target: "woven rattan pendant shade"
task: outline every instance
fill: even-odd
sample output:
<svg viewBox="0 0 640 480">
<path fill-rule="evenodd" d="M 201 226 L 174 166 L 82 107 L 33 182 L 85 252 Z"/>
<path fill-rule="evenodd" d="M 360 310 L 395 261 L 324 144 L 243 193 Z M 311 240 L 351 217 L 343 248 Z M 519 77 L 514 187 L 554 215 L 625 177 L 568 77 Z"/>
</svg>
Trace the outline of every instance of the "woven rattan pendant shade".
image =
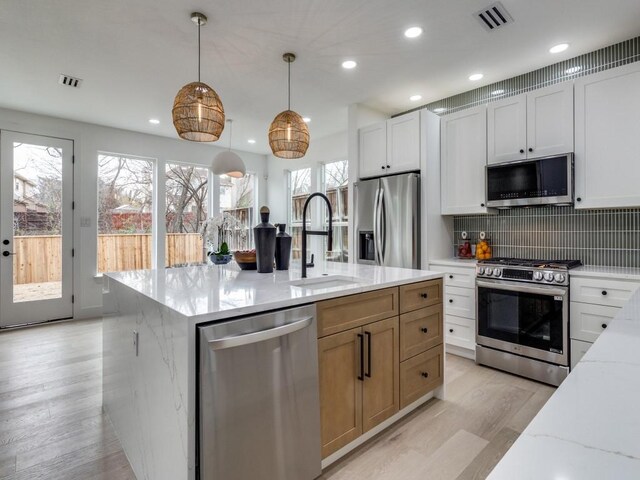
<svg viewBox="0 0 640 480">
<path fill-rule="evenodd" d="M 207 18 L 203 13 L 193 12 L 190 19 L 198 26 L 198 81 L 190 83 L 181 88 L 175 98 L 172 111 L 173 123 L 179 136 L 186 140 L 198 142 L 212 142 L 218 140 L 224 128 L 225 122 L 225 115 L 222 103 L 216 92 L 208 85 L 200 81 L 200 27 L 206 24 Z"/>
<path fill-rule="evenodd" d="M 289 159 L 298 159 L 305 155 L 309 145 L 310 138 L 308 128 L 302 117 L 290 108 L 291 90 L 291 64 L 296 58 L 294 54 L 290 53 L 285 53 L 282 58 L 288 65 L 288 109 L 278 114 L 271 123 L 268 134 L 269 142 L 273 155 L 280 158 Z"/>
<path fill-rule="evenodd" d="M 302 117 L 297 113 L 290 110 L 286 110 L 277 115 L 271 124 L 269 131 L 269 143 L 274 156 L 287 159 L 295 159 L 303 157 L 305 155 L 309 145 L 309 133 L 308 128 Z"/>
<path fill-rule="evenodd" d="M 181 88 L 175 98 L 172 112 L 174 125 L 179 136 L 184 139 L 199 142 L 212 142 L 218 140 L 224 128 L 225 122 L 225 112 L 220 98 L 212 88 L 201 82 L 192 82 Z"/>
</svg>

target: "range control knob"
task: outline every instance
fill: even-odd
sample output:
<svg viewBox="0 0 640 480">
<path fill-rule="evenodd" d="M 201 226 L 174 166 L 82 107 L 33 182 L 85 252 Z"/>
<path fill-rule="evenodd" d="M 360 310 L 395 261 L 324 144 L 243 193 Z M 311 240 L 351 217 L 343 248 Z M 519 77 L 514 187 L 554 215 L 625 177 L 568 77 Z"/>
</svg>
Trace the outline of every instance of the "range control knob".
<svg viewBox="0 0 640 480">
<path fill-rule="evenodd" d="M 554 277 L 555 282 L 560 283 L 564 282 L 565 280 L 565 275 L 561 273 L 556 273 Z"/>
<path fill-rule="evenodd" d="M 501 269 L 497 268 L 495 269 L 494 270 L 493 276 L 494 275 L 496 277 L 500 277 L 502 273 Z"/>
<path fill-rule="evenodd" d="M 539 271 L 535 271 L 533 274 L 533 279 L 537 281 L 541 281 L 543 278 L 543 273 Z"/>
<path fill-rule="evenodd" d="M 544 278 L 545 280 L 550 282 L 553 281 L 554 277 L 554 274 L 551 272 L 545 272 L 544 274 Z"/>
<path fill-rule="evenodd" d="M 490 267 L 486 267 L 485 269 L 485 273 L 487 276 L 491 276 L 493 273 L 493 269 Z"/>
<path fill-rule="evenodd" d="M 479 267 L 478 270 L 478 275 L 483 275 L 485 271 L 485 268 L 483 267 Z"/>
</svg>

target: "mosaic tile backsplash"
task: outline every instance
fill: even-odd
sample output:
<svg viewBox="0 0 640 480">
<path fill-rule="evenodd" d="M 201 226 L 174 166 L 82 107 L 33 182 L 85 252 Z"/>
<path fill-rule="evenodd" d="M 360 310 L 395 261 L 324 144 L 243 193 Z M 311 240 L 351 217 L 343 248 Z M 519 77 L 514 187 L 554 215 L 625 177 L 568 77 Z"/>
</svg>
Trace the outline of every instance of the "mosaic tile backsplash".
<svg viewBox="0 0 640 480">
<path fill-rule="evenodd" d="M 540 207 L 499 210 L 497 215 L 477 216 L 454 216 L 454 230 L 456 244 L 452 246 L 455 255 L 462 231 L 467 231 L 473 242 L 477 241 L 480 231 L 485 231 L 491 239 L 493 255 L 522 258 L 551 259 L 579 259 L 586 265 L 599 265 L 629 267 L 640 267 L 640 209 L 594 210 L 577 210 L 571 207 L 544 206 Z"/>
</svg>

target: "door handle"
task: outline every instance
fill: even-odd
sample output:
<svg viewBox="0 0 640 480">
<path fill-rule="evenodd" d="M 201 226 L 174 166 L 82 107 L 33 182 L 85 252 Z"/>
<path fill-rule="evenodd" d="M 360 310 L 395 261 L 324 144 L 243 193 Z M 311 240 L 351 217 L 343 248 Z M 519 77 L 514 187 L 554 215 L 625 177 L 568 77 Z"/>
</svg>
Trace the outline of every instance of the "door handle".
<svg viewBox="0 0 640 480">
<path fill-rule="evenodd" d="M 361 381 L 364 381 L 364 336 L 358 332 L 357 336 L 359 340 L 360 346 L 360 373 L 357 378 Z"/>
<path fill-rule="evenodd" d="M 219 339 L 211 340 L 208 343 L 213 350 L 218 350 L 252 344 L 286 335 L 305 328 L 312 324 L 313 317 L 307 317 L 295 322 L 262 331 L 236 336 L 232 336 Z"/>
<path fill-rule="evenodd" d="M 380 260 L 379 235 L 380 237 L 379 226 L 379 204 L 380 190 L 377 188 L 374 203 L 374 253 L 376 264 L 379 265 L 381 264 Z"/>
<path fill-rule="evenodd" d="M 2 255 L 6 257 L 14 255 L 16 255 L 16 253 L 7 251 L 3 251 Z"/>
<path fill-rule="evenodd" d="M 379 211 L 381 218 L 380 223 L 381 227 L 380 229 L 382 238 L 381 239 L 381 264 L 384 263 L 386 247 L 386 212 L 384 200 L 384 189 L 381 189 L 380 194 L 380 207 Z"/>
<path fill-rule="evenodd" d="M 365 331 L 365 335 L 367 336 L 367 371 L 364 376 L 371 378 L 371 367 L 372 361 L 371 363 L 372 351 L 372 342 L 371 340 L 372 336 L 370 332 Z"/>
</svg>

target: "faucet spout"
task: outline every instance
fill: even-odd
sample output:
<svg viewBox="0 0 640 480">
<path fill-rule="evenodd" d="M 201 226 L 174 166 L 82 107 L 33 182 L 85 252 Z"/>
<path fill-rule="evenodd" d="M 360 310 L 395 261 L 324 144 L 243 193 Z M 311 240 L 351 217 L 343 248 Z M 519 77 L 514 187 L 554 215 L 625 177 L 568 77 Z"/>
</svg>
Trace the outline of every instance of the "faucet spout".
<svg viewBox="0 0 640 480">
<path fill-rule="evenodd" d="M 333 231 L 332 218 L 333 214 L 331 204 L 327 196 L 319 192 L 314 192 L 306 200 L 303 209 L 302 243 L 302 278 L 307 278 L 307 236 L 312 235 L 327 236 L 327 250 L 332 251 Z M 315 197 L 321 197 L 327 205 L 329 216 L 329 221 L 328 230 L 318 230 L 320 231 L 307 230 L 306 222 L 307 214 L 307 209 L 310 202 Z"/>
</svg>

